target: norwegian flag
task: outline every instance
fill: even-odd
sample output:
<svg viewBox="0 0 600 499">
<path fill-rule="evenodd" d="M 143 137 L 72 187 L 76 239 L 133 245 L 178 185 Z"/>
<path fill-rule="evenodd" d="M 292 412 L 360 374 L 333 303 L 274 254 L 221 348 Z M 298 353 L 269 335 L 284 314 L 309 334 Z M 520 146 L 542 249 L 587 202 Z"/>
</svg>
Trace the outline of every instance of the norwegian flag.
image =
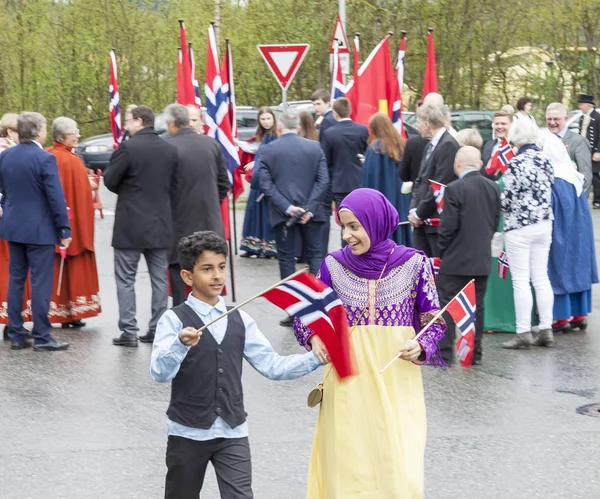
<svg viewBox="0 0 600 499">
<path fill-rule="evenodd" d="M 400 41 L 400 45 L 398 55 L 398 60 L 396 68 L 396 79 L 398 83 L 398 100 L 393 102 L 392 117 L 392 121 L 398 132 L 406 138 L 406 132 L 403 125 L 402 116 L 402 94 L 404 74 L 404 63 L 406 44 L 406 38 L 404 33 Z"/>
<path fill-rule="evenodd" d="M 238 135 L 236 110 L 233 68 L 231 46 L 228 38 L 226 41 L 226 50 L 222 70 L 222 78 L 229 104 L 228 114 L 231 126 L 231 134 L 232 138 L 237 139 Z"/>
<path fill-rule="evenodd" d="M 109 54 L 110 58 L 110 81 L 109 86 L 110 102 L 109 107 L 111 128 L 113 137 L 113 148 L 117 149 L 122 138 L 122 133 L 120 107 L 120 97 L 118 89 L 117 64 L 114 50 L 110 50 Z"/>
<path fill-rule="evenodd" d="M 338 98 L 345 97 L 345 87 L 343 83 L 343 78 L 340 58 L 339 51 L 339 46 L 336 38 L 336 40 L 333 57 L 332 77 L 331 92 L 331 97 L 333 101 Z"/>
<path fill-rule="evenodd" d="M 195 101 L 194 102 L 195 106 L 201 109 L 201 105 L 202 105 L 201 101 L 199 84 L 196 76 L 195 65 L 195 58 L 191 42 L 188 45 L 189 49 L 189 53 L 191 70 L 191 80 L 194 91 L 194 97 Z"/>
<path fill-rule="evenodd" d="M 437 278 L 440 269 L 441 259 L 440 257 L 432 257 L 434 258 L 429 258 L 430 262 L 431 262 L 434 276 L 434 278 Z"/>
<path fill-rule="evenodd" d="M 509 267 L 507 254 L 503 251 L 499 254 L 498 261 L 498 266 L 497 268 L 499 277 L 503 279 L 507 279 L 507 274 Z"/>
<path fill-rule="evenodd" d="M 486 174 L 491 175 L 498 171 L 502 174 L 504 174 L 508 168 L 508 165 L 510 161 L 515 155 L 511 147 L 506 138 L 502 138 L 500 145 L 498 149 L 492 158 L 489 165 L 486 169 Z"/>
<path fill-rule="evenodd" d="M 434 227 L 439 227 L 440 223 L 440 219 L 438 218 L 428 218 L 423 220 L 423 223 L 426 225 Z"/>
<path fill-rule="evenodd" d="M 429 179 L 431 185 L 435 200 L 438 213 L 441 215 L 443 211 L 444 201 L 444 197 L 446 185 L 440 183 Z"/>
<path fill-rule="evenodd" d="M 186 31 L 183 20 L 179 18 L 180 30 L 181 58 L 181 71 L 178 66 L 177 95 L 177 103 L 185 105 L 195 105 L 195 92 L 192 84 L 191 63 L 188 45 L 186 35 Z"/>
<path fill-rule="evenodd" d="M 351 363 L 348 324 L 346 312 L 342 303 L 333 290 L 311 274 L 302 273 L 262 295 L 273 304 L 286 311 L 288 315 L 297 317 L 304 326 L 312 330 L 323 342 L 339 377 L 344 378 L 352 375 L 353 371 Z"/>
<path fill-rule="evenodd" d="M 472 279 L 450 302 L 447 306 L 446 309 L 462 333 L 456 344 L 457 354 L 462 367 L 467 368 L 471 366 L 475 347 L 475 330 L 476 314 L 475 283 Z"/>
</svg>

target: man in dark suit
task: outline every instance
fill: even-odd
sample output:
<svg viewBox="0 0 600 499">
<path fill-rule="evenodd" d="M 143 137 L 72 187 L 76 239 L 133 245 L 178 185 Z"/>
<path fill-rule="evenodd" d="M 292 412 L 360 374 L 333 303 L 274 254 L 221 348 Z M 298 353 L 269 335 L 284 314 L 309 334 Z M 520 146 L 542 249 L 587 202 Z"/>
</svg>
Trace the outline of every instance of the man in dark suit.
<svg viewBox="0 0 600 499">
<path fill-rule="evenodd" d="M 319 132 L 319 141 L 323 147 L 324 134 L 328 129 L 337 124 L 331 105 L 331 98 L 330 93 L 323 89 L 318 89 L 312 94 L 311 99 L 315 109 L 315 113 L 318 117 L 315 122 L 315 126 Z M 324 207 L 324 216 L 325 220 L 323 224 L 322 233 L 322 248 L 323 256 L 327 253 L 329 244 L 330 225 L 332 210 L 333 195 L 330 184 L 323 199 Z"/>
<path fill-rule="evenodd" d="M 175 178 L 177 163 L 177 149 L 158 136 L 154 129 L 154 113 L 148 106 L 138 106 L 133 111 L 128 127 L 132 137 L 115 151 L 104 174 L 104 181 L 107 188 L 118 195 L 112 244 L 114 248 L 115 274 L 119 307 L 119 328 L 123 334 L 112 341 L 116 346 L 138 347 L 138 329 L 136 317 L 135 280 L 140 256 L 144 255 L 148 268 L 152 285 L 152 313 L 147 334 L 139 339 L 149 341 L 153 337 L 157 322 L 167 308 L 168 296 L 168 283 L 167 274 L 169 253 L 174 245 L 173 221 L 170 195 Z"/>
<path fill-rule="evenodd" d="M 471 280 L 475 279 L 476 297 L 476 331 L 474 363 L 480 362 L 482 355 L 482 346 L 484 307 L 484 298 L 491 265 L 491 240 L 498 226 L 500 214 L 500 192 L 496 183 L 479 173 L 482 165 L 480 153 L 476 148 L 468 146 L 460 149 L 456 155 L 454 170 L 459 179 L 445 188 L 444 207 L 438 234 L 438 246 L 441 259 L 440 269 L 436 284 L 442 308 Z M 455 337 L 455 326 L 449 315 L 447 319 L 448 326 L 445 336 L 439 343 L 441 353 L 446 362 L 452 362 Z"/>
<path fill-rule="evenodd" d="M 278 119 L 277 126 L 279 139 L 261 148 L 259 175 L 261 190 L 271 203 L 271 222 L 275 235 L 281 279 L 292 274 L 295 270 L 295 231 L 290 227 L 286 227 L 286 223 L 291 222 L 294 217 L 300 217 L 298 223 L 304 247 L 304 251 L 310 270 L 314 275 L 318 272 L 323 256 L 321 246 L 321 232 L 325 217 L 323 207 L 323 200 L 329 181 L 325 156 L 320 146 L 316 142 L 298 136 L 299 117 L 293 113 L 284 113 Z"/>
<path fill-rule="evenodd" d="M 321 136 L 321 143 L 326 156 L 331 189 L 336 206 L 340 206 L 344 198 L 351 192 L 360 187 L 360 181 L 362 169 L 361 155 L 363 159 L 368 146 L 369 132 L 366 126 L 353 122 L 350 117 L 352 111 L 350 101 L 345 98 L 337 98 L 333 105 L 333 114 L 338 123 L 324 131 Z M 342 247 L 347 244 L 342 240 Z"/>
<path fill-rule="evenodd" d="M 592 150 L 593 190 L 593 208 L 600 208 L 600 114 L 595 109 L 595 105 L 593 96 L 582 93 L 579 97 L 579 108 L 583 114 L 579 122 L 580 128 L 580 135 L 585 136 Z"/>
<path fill-rule="evenodd" d="M 32 290 L 31 297 L 32 305 L 34 350 L 39 351 L 67 350 L 69 343 L 56 343 L 51 334 L 52 329 L 48 316 L 53 287 L 55 245 L 59 244 L 67 249 L 71 241 L 71 233 L 64 193 L 61 184 L 55 157 L 42 149 L 47 137 L 46 120 L 40 113 L 24 112 L 19 117 L 17 126 L 20 144 L 0 154 L 0 191 L 2 195 L 1 204 L 3 212 L 0 222 L 0 237 L 8 242 L 10 252 L 8 301 L 8 334 L 11 341 L 11 348 L 16 350 L 31 347 L 21 314 L 23 304 L 25 281 L 30 270 Z"/>
<path fill-rule="evenodd" d="M 178 159 L 172 202 L 174 235 L 172 250 L 169 260 L 169 273 L 174 307 L 185 301 L 185 284 L 180 276 L 181 269 L 177 255 L 177 246 L 181 238 L 199 231 L 213 231 L 224 237 L 224 231 L 220 207 L 230 188 L 226 162 L 220 146 L 213 138 L 198 134 L 191 128 L 188 109 L 180 104 L 171 104 L 164 109 L 163 114 L 170 136 L 166 140 L 176 148 Z"/>
<path fill-rule="evenodd" d="M 438 230 L 436 226 L 428 224 L 428 220 L 439 217 L 433 192 L 429 180 L 433 180 L 442 184 L 447 185 L 456 179 L 453 169 L 454 158 L 459 147 L 456 141 L 445 128 L 447 113 L 445 107 L 437 105 L 425 104 L 417 110 L 417 124 L 422 136 L 430 141 L 424 152 L 419 174 L 413 185 L 411 207 L 408 218 L 414 228 L 414 247 L 425 252 L 430 257 L 438 256 L 437 236 Z"/>
<path fill-rule="evenodd" d="M 492 126 L 495 138 L 488 140 L 483 145 L 482 154 L 483 170 L 487 169 L 490 165 L 491 159 L 498 150 L 503 139 L 507 137 L 508 131 L 512 123 L 513 119 L 512 115 L 508 111 L 501 110 L 495 113 Z M 497 171 L 486 176 L 495 180 L 502 173 Z"/>
</svg>

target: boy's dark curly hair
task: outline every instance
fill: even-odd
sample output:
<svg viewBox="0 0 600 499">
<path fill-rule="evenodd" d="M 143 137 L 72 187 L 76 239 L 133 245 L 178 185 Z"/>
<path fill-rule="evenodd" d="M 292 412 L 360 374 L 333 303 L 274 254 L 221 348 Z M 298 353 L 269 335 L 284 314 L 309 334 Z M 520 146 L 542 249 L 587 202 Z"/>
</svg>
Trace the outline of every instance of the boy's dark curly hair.
<svg viewBox="0 0 600 499">
<path fill-rule="evenodd" d="M 213 231 L 199 231 L 184 237 L 179 242 L 177 248 L 178 258 L 182 269 L 192 272 L 197 260 L 204 251 L 212 251 L 218 254 L 227 256 L 228 248 L 226 240 Z"/>
</svg>

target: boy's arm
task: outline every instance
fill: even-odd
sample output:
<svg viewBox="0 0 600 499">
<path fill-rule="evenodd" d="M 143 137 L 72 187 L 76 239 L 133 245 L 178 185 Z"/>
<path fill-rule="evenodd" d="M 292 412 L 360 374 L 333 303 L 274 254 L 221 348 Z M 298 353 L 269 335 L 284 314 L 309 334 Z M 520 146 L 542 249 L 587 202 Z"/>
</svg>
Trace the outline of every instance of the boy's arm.
<svg viewBox="0 0 600 499">
<path fill-rule="evenodd" d="M 260 331 L 255 322 L 249 315 L 242 311 L 240 312 L 246 328 L 244 352 L 244 357 L 254 369 L 267 378 L 275 380 L 289 380 L 298 378 L 310 373 L 317 369 L 321 364 L 313 352 L 283 356 L 274 351 L 271 345 L 267 339 Z"/>
<path fill-rule="evenodd" d="M 153 379 L 158 382 L 169 382 L 177 375 L 181 364 L 191 347 L 184 345 L 179 338 L 179 333 L 182 329 L 183 325 L 175 313 L 168 309 L 163 315 L 159 321 L 156 328 L 155 337 L 152 348 L 150 372 Z"/>
</svg>

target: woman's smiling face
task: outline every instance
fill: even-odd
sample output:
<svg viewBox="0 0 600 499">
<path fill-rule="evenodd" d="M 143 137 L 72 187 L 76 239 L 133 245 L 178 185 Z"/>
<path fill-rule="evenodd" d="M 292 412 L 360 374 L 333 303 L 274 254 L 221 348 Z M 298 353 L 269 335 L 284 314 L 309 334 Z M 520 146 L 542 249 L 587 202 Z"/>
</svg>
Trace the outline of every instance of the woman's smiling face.
<svg viewBox="0 0 600 499">
<path fill-rule="evenodd" d="M 352 212 L 346 209 L 342 209 L 339 213 L 339 216 L 343 231 L 343 239 L 350 247 L 353 254 L 358 256 L 367 253 L 371 246 L 371 242 L 368 234 L 363 226 Z"/>
</svg>

